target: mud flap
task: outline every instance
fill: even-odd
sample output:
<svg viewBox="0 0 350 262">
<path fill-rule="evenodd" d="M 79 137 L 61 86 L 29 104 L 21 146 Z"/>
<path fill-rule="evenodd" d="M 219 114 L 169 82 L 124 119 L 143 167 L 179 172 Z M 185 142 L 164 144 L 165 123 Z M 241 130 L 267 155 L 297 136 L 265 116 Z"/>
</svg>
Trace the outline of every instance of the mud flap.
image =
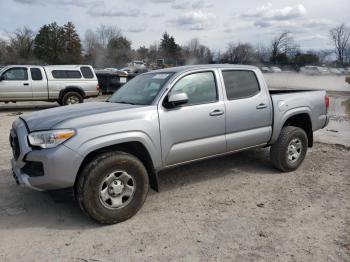
<svg viewBox="0 0 350 262">
<path fill-rule="evenodd" d="M 154 190 L 154 191 L 159 192 L 159 187 L 158 174 L 155 170 L 154 172 L 152 172 L 149 176 L 150 187 Z"/>
</svg>

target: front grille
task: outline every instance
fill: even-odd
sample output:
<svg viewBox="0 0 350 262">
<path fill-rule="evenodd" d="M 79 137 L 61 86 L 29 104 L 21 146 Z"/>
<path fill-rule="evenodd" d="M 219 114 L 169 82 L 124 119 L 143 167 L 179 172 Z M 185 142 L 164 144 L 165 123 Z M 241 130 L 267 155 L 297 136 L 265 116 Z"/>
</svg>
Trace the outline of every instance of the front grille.
<svg viewBox="0 0 350 262">
<path fill-rule="evenodd" d="M 10 143 L 12 150 L 13 154 L 13 158 L 14 156 L 15 160 L 17 160 L 20 154 L 20 148 L 18 139 L 17 135 L 11 132 L 10 137 Z"/>
</svg>

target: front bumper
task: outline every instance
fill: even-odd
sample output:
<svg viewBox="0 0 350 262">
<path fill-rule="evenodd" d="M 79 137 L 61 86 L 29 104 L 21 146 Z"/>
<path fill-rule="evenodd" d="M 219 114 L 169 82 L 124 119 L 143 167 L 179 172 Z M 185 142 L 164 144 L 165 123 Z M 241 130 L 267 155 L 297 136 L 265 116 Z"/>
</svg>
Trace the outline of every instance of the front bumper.
<svg viewBox="0 0 350 262">
<path fill-rule="evenodd" d="M 29 178 L 31 178 L 26 174 L 21 172 L 20 168 L 17 167 L 15 159 L 13 159 L 11 160 L 12 172 L 13 176 L 17 184 L 23 187 L 27 187 L 38 191 L 43 191 L 44 189 L 39 188 L 35 187 L 29 182 Z"/>
<path fill-rule="evenodd" d="M 13 174 L 17 183 L 22 186 L 37 190 L 50 190 L 61 189 L 71 187 L 74 185 L 76 176 L 78 172 L 82 159 L 80 155 L 63 144 L 51 149 L 40 149 L 34 150 L 29 146 L 27 138 L 28 132 L 23 121 L 20 119 L 14 122 L 11 132 L 11 136 L 17 136 L 19 147 L 19 151 L 16 155 L 15 153 L 11 163 Z M 42 164 L 43 171 L 43 175 L 38 176 L 26 171 L 25 165 L 30 162 L 38 162 Z"/>
</svg>

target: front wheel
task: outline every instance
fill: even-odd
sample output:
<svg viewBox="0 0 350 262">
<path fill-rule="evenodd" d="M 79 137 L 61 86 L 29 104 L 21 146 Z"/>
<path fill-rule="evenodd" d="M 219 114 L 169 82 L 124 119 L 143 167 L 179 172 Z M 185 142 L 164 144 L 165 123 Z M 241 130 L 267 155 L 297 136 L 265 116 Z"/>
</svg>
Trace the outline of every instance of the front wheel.
<svg viewBox="0 0 350 262">
<path fill-rule="evenodd" d="M 124 221 L 133 216 L 142 206 L 147 196 L 149 185 L 149 181 L 147 172 L 141 161 L 137 158 L 129 154 L 122 152 L 108 152 L 100 155 L 85 166 L 78 178 L 75 190 L 78 202 L 83 211 L 89 216 L 98 222 L 105 224 L 112 224 Z"/>
<path fill-rule="evenodd" d="M 275 143 L 271 146 L 270 153 L 270 157 L 274 166 L 278 169 L 284 172 L 287 172 L 295 170 L 298 168 L 304 159 L 307 152 L 308 144 L 308 139 L 306 134 L 304 130 L 300 128 L 292 126 L 287 126 L 282 129 L 279 137 Z"/>
</svg>

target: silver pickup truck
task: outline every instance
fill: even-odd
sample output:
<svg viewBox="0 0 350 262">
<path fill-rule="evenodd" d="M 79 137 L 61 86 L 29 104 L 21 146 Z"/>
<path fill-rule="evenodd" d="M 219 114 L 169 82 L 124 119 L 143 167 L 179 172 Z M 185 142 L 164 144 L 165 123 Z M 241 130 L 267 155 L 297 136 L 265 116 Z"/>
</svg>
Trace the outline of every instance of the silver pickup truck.
<svg viewBox="0 0 350 262">
<path fill-rule="evenodd" d="M 84 98 L 95 97 L 99 95 L 99 88 L 96 76 L 91 66 L 85 65 L 56 65 L 46 66 L 24 65 L 14 65 L 5 67 L 0 70 L 0 102 L 35 101 L 48 101 L 53 102 L 57 101 L 60 105 L 67 105 L 71 104 L 82 103 Z"/>
<path fill-rule="evenodd" d="M 94 102 L 40 111 L 20 117 L 13 124 L 10 136 L 10 142 L 13 150 L 12 169 L 17 183 L 38 190 L 51 190 L 72 187 L 82 209 L 92 218 L 102 223 L 116 223 L 127 219 L 134 215 L 141 207 L 146 198 L 149 187 L 158 190 L 158 182 L 157 173 L 162 170 L 195 161 L 248 149 L 271 146 L 271 161 L 276 168 L 284 172 L 293 171 L 302 163 L 308 148 L 313 146 L 313 132 L 326 126 L 328 122 L 327 112 L 329 101 L 325 91 L 283 90 L 269 91 L 260 70 L 256 67 L 236 65 L 202 65 L 172 68 L 154 71 L 140 75 L 125 84 L 105 102 Z"/>
</svg>

